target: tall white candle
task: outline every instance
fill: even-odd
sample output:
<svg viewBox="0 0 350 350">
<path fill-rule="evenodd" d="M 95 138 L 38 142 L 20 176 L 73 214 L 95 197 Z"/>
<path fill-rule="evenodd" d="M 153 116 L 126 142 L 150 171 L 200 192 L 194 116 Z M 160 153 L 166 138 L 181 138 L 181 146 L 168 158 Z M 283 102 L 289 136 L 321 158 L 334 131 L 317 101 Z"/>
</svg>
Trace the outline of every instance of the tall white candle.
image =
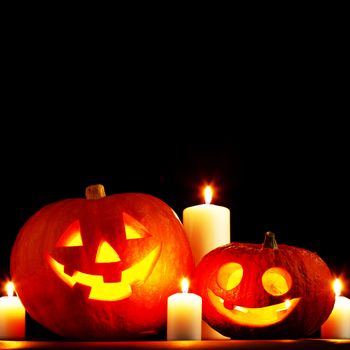
<svg viewBox="0 0 350 350">
<path fill-rule="evenodd" d="M 204 191 L 205 204 L 197 205 L 185 208 L 183 211 L 183 224 L 191 246 L 195 261 L 196 266 L 203 256 L 215 248 L 225 244 L 230 243 L 230 211 L 227 207 L 211 204 L 212 196 L 212 190 L 210 186 L 207 186 Z"/>
<path fill-rule="evenodd" d="M 203 256 L 219 246 L 230 243 L 230 211 L 227 207 L 211 204 L 213 193 L 211 186 L 206 186 L 204 190 L 204 196 L 205 204 L 201 204 L 185 208 L 183 211 L 183 224 L 191 246 L 196 266 L 199 263 Z M 202 339 L 230 339 L 227 337 L 222 335 L 211 327 L 204 321 L 202 323 Z"/>
<path fill-rule="evenodd" d="M 187 279 L 183 279 L 182 284 L 182 293 L 177 293 L 168 297 L 167 312 L 167 340 L 201 340 L 202 305 L 202 298 L 194 293 L 188 293 L 188 286 L 189 284 Z"/>
<path fill-rule="evenodd" d="M 341 281 L 337 278 L 334 283 L 334 289 L 336 294 L 335 303 L 332 311 L 329 317 L 321 327 L 321 337 L 329 339 L 350 339 L 350 299 L 340 295 L 341 291 Z"/>
<path fill-rule="evenodd" d="M 14 286 L 12 282 L 9 282 L 6 287 L 8 296 L 4 296 L 0 298 L 0 339 L 23 339 L 25 336 L 25 309 L 23 305 L 18 297 L 14 295 Z"/>
</svg>

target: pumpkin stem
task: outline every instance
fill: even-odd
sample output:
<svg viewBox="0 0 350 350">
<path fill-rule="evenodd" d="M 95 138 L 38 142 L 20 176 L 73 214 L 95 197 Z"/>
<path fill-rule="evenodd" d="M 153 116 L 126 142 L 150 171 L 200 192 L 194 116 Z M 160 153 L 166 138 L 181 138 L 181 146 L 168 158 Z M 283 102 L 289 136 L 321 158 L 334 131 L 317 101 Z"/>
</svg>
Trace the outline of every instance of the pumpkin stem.
<svg viewBox="0 0 350 350">
<path fill-rule="evenodd" d="M 100 184 L 95 184 L 97 185 L 91 185 L 87 187 L 86 188 L 85 193 L 86 199 L 90 200 L 99 199 L 106 197 L 104 186 Z"/>
<path fill-rule="evenodd" d="M 278 247 L 277 242 L 275 238 L 275 234 L 269 231 L 265 233 L 265 237 L 263 245 L 263 248 L 267 248 L 278 249 Z"/>
</svg>

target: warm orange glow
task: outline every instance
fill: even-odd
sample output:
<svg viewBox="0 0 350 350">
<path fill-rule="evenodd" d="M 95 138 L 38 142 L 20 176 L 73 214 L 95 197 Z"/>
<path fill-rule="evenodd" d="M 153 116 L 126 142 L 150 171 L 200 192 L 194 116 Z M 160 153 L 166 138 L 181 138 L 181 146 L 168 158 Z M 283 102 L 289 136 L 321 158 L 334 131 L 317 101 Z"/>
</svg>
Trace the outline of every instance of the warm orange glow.
<svg viewBox="0 0 350 350">
<path fill-rule="evenodd" d="M 83 244 L 80 231 L 80 224 L 78 220 L 76 220 L 70 225 L 68 227 L 63 234 L 57 243 L 58 248 L 59 247 L 72 247 L 83 246 Z"/>
<path fill-rule="evenodd" d="M 122 272 L 120 282 L 105 283 L 102 275 L 92 275 L 77 271 L 71 276 L 64 272 L 64 266 L 51 257 L 48 257 L 49 264 L 56 274 L 68 285 L 72 287 L 77 283 L 91 287 L 89 299 L 109 301 L 118 301 L 130 297 L 132 293 L 131 286 L 146 280 L 152 271 L 155 263 L 159 257 L 160 251 L 160 246 L 158 246 L 145 257 L 144 259 Z"/>
<path fill-rule="evenodd" d="M 208 294 L 209 298 L 212 304 L 219 313 L 234 322 L 243 325 L 257 327 L 264 327 L 275 324 L 281 321 L 287 317 L 295 308 L 298 305 L 300 298 L 296 298 L 286 301 L 282 303 L 271 305 L 259 308 L 250 308 L 237 305 L 233 306 L 232 310 L 225 307 L 222 298 L 218 297 L 209 289 Z"/>
<path fill-rule="evenodd" d="M 218 272 L 217 277 L 217 282 L 220 287 L 225 290 L 230 290 L 238 286 L 242 279 L 243 275 L 243 270 L 242 266 L 238 263 L 237 263 L 231 262 L 233 263 L 228 263 L 221 266 Z"/>
<path fill-rule="evenodd" d="M 139 231 L 135 228 L 132 226 L 126 224 L 125 227 L 125 231 L 126 237 L 128 240 L 131 239 L 139 239 L 144 237 L 144 235 L 142 235 L 140 231 Z"/>
<path fill-rule="evenodd" d="M 14 289 L 15 291 L 14 284 L 13 282 L 8 282 L 6 285 L 6 291 L 8 296 L 13 296 L 14 294 Z"/>
<path fill-rule="evenodd" d="M 279 296 L 284 294 L 290 290 L 292 283 L 292 279 L 289 273 L 285 270 L 276 266 L 265 271 L 262 277 L 262 283 L 265 290 L 270 294 L 274 296 Z"/>
<path fill-rule="evenodd" d="M 335 279 L 335 280 L 333 284 L 333 288 L 336 295 L 336 296 L 340 296 L 342 288 L 342 283 L 340 279 L 339 278 Z"/>
<path fill-rule="evenodd" d="M 131 239 L 138 239 L 143 238 L 148 235 L 148 230 L 139 222 L 129 215 L 125 213 L 123 213 L 123 217 L 125 230 L 126 237 L 128 240 Z"/>
<path fill-rule="evenodd" d="M 107 263 L 118 262 L 121 260 L 118 254 L 117 253 L 111 246 L 108 242 L 104 241 L 102 241 L 99 246 L 98 249 L 96 257 L 96 263 Z"/>
<path fill-rule="evenodd" d="M 212 188 L 209 185 L 205 187 L 203 192 L 204 194 L 205 203 L 208 204 L 210 204 L 212 200 L 213 192 Z"/>
<path fill-rule="evenodd" d="M 187 278 L 183 278 L 181 282 L 181 286 L 183 294 L 184 293 L 188 293 L 189 287 L 189 280 Z"/>
</svg>

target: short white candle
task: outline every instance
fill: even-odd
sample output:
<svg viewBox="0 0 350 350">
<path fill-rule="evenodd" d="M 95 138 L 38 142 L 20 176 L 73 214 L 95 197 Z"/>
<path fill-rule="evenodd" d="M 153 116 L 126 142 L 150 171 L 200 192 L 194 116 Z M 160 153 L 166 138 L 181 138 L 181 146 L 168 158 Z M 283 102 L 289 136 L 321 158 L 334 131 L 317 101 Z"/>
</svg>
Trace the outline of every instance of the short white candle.
<svg viewBox="0 0 350 350">
<path fill-rule="evenodd" d="M 227 244 L 231 242 L 230 233 L 230 211 L 227 207 L 211 204 L 213 193 L 213 189 L 209 186 L 204 187 L 204 198 L 205 204 L 201 204 L 185 208 L 183 211 L 183 224 L 190 243 L 196 266 L 199 263 L 203 256 L 219 246 Z M 204 321 L 202 323 L 202 339 L 231 339 L 222 335 L 211 327 Z"/>
<path fill-rule="evenodd" d="M 183 210 L 183 224 L 191 246 L 195 261 L 197 266 L 203 256 L 212 250 L 224 244 L 230 243 L 230 211 L 227 207 L 211 204 L 213 191 L 209 185 L 204 190 L 205 204 L 202 204 L 188 207 Z"/>
<path fill-rule="evenodd" d="M 168 297 L 167 312 L 167 340 L 201 340 L 202 305 L 202 298 L 194 293 L 188 293 L 188 286 L 189 284 L 187 279 L 183 279 L 182 284 L 182 293 L 177 293 Z"/>
<path fill-rule="evenodd" d="M 25 309 L 18 296 L 14 296 L 14 286 L 12 282 L 9 282 L 6 287 L 8 296 L 4 296 L 0 298 L 0 339 L 23 339 L 25 336 Z"/>
<path fill-rule="evenodd" d="M 321 337 L 329 339 L 350 339 L 350 299 L 340 295 L 341 291 L 341 281 L 337 278 L 334 283 L 334 288 L 336 296 L 334 306 L 332 311 L 329 317 L 321 327 Z"/>
</svg>

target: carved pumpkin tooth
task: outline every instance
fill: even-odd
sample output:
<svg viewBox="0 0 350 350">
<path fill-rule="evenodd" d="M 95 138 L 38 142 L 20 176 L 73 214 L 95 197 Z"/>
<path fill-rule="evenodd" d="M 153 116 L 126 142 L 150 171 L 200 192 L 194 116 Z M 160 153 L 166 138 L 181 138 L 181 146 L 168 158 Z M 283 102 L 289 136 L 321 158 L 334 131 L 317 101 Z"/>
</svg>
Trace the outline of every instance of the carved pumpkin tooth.
<svg viewBox="0 0 350 350">
<path fill-rule="evenodd" d="M 65 265 L 64 268 L 64 273 L 71 277 L 73 276 L 76 270 L 76 269 L 69 265 Z"/>
<path fill-rule="evenodd" d="M 226 309 L 231 310 L 233 309 L 233 303 L 226 300 L 223 300 L 223 304 Z M 220 301 L 221 303 L 221 300 Z"/>
<path fill-rule="evenodd" d="M 79 293 L 81 295 L 85 298 L 88 298 L 90 294 L 91 290 L 91 288 L 92 287 L 88 286 L 78 283 L 76 283 L 73 288 L 75 292 L 75 293 Z"/>
<path fill-rule="evenodd" d="M 105 271 L 107 272 L 103 274 L 103 279 L 104 283 L 109 283 L 120 282 L 122 277 L 122 271 Z"/>
</svg>

